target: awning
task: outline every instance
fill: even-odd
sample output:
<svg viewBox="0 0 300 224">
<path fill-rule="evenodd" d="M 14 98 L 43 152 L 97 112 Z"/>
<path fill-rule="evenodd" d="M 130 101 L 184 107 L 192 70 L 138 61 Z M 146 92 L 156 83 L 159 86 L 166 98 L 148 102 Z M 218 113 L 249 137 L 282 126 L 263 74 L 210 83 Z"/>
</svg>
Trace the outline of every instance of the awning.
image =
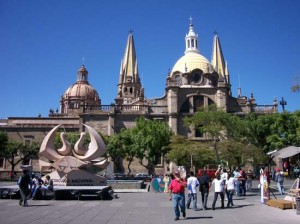
<svg viewBox="0 0 300 224">
<path fill-rule="evenodd" d="M 300 153 L 300 147 L 293 146 L 289 146 L 287 147 L 273 153 L 272 152 L 272 156 L 275 156 L 281 158 L 286 158 L 291 157 L 295 155 Z"/>
</svg>

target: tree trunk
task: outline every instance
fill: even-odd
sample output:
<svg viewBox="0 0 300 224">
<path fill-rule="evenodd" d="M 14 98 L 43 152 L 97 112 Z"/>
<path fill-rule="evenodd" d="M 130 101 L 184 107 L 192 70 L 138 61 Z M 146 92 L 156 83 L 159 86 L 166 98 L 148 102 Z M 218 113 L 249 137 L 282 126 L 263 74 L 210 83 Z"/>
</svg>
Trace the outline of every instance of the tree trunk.
<svg viewBox="0 0 300 224">
<path fill-rule="evenodd" d="M 130 166 L 133 160 L 134 159 L 130 159 L 128 162 L 127 169 L 128 167 L 128 174 L 127 175 L 129 176 L 131 172 Z"/>
<path fill-rule="evenodd" d="M 213 147 L 215 154 L 217 163 L 219 163 L 219 156 L 217 148 L 217 139 L 214 139 L 213 143 Z"/>
<path fill-rule="evenodd" d="M 13 163 L 11 163 L 11 167 L 10 176 L 10 180 L 13 181 L 14 179 L 14 174 L 15 164 Z"/>
</svg>

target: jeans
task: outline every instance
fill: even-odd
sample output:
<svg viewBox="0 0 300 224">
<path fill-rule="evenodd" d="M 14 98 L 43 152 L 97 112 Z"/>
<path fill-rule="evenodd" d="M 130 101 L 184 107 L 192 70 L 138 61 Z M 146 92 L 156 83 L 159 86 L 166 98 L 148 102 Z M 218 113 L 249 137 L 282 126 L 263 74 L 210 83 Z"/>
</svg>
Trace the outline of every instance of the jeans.
<svg viewBox="0 0 300 224">
<path fill-rule="evenodd" d="M 24 204 L 22 205 L 26 206 L 28 205 L 27 200 L 28 195 L 30 194 L 30 190 L 28 189 L 26 189 L 20 188 L 20 192 L 21 198 L 19 202 L 20 205 Z"/>
<path fill-rule="evenodd" d="M 209 192 L 205 192 L 201 191 L 202 206 L 203 209 L 207 209 L 207 204 L 208 196 Z"/>
<path fill-rule="evenodd" d="M 241 195 L 241 186 L 239 185 L 241 185 L 240 181 L 237 181 L 236 184 L 235 188 L 236 186 L 236 192 L 238 197 L 242 196 Z"/>
<path fill-rule="evenodd" d="M 284 193 L 283 181 L 278 181 L 277 184 L 278 190 L 280 194 L 284 194 L 285 192 Z"/>
<path fill-rule="evenodd" d="M 230 190 L 227 190 L 226 192 L 228 200 L 227 207 L 232 206 L 233 206 L 233 201 L 234 189 Z"/>
<path fill-rule="evenodd" d="M 242 180 L 240 184 L 240 193 L 244 196 L 246 196 L 246 181 L 244 180 Z"/>
<path fill-rule="evenodd" d="M 175 214 L 175 217 L 180 217 L 180 213 L 179 208 L 179 206 L 182 213 L 185 213 L 185 197 L 184 193 L 180 193 L 182 194 L 173 194 L 173 206 Z"/>
<path fill-rule="evenodd" d="M 187 207 L 188 209 L 190 206 L 191 200 L 193 200 L 193 209 L 196 210 L 197 208 L 197 193 L 190 193 L 192 194 L 188 194 Z"/>
<path fill-rule="evenodd" d="M 212 205 L 212 209 L 214 210 L 215 209 L 215 205 L 219 194 L 221 198 L 221 208 L 224 208 L 224 192 L 214 192 L 214 197 Z"/>
</svg>

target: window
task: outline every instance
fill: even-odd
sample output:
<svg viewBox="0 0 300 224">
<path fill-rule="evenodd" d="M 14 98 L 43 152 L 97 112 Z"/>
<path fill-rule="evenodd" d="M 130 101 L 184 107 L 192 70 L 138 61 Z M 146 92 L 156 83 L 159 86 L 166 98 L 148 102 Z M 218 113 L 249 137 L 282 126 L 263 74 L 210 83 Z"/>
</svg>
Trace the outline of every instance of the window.
<svg viewBox="0 0 300 224">
<path fill-rule="evenodd" d="M 0 168 L 4 168 L 4 167 L 5 161 L 4 163 L 4 158 L 0 158 Z"/>
<path fill-rule="evenodd" d="M 181 85 L 181 79 L 180 75 L 176 75 L 175 78 L 175 82 L 177 86 Z"/>
<path fill-rule="evenodd" d="M 182 113 L 189 113 L 190 105 L 191 107 L 189 99 L 186 99 L 184 103 L 182 105 L 180 111 Z"/>
<path fill-rule="evenodd" d="M 30 159 L 24 159 L 22 163 L 22 165 L 30 165 Z"/>
<path fill-rule="evenodd" d="M 204 97 L 202 96 L 194 96 L 193 98 L 194 112 L 198 111 L 200 108 L 204 106 Z"/>
<path fill-rule="evenodd" d="M 26 139 L 25 138 L 24 143 L 26 146 L 30 145 L 31 141 L 30 139 Z"/>
<path fill-rule="evenodd" d="M 155 162 L 157 166 L 159 166 L 163 165 L 162 160 L 163 162 L 162 156 L 155 156 Z"/>
<path fill-rule="evenodd" d="M 203 137 L 203 133 L 200 128 L 202 127 L 200 126 L 198 126 L 195 130 L 195 137 Z"/>
<path fill-rule="evenodd" d="M 191 43 L 192 49 L 194 46 L 194 39 L 190 40 L 192 41 Z"/>
</svg>

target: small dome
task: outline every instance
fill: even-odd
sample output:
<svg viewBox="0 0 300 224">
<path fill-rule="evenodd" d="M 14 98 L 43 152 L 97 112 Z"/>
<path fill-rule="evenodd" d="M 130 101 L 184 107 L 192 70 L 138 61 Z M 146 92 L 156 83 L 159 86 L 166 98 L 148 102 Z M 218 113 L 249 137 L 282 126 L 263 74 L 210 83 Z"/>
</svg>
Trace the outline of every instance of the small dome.
<svg viewBox="0 0 300 224">
<path fill-rule="evenodd" d="M 63 99 L 69 102 L 75 103 L 75 102 L 79 103 L 83 103 L 91 105 L 100 105 L 100 101 L 99 96 L 96 90 L 89 84 L 88 79 L 88 72 L 84 65 L 82 65 L 79 69 L 77 73 L 77 79 L 76 83 L 75 83 L 68 88 L 63 96 Z"/>
<path fill-rule="evenodd" d="M 90 84 L 86 83 L 76 82 L 76 83 L 69 87 L 66 91 L 64 95 L 64 98 L 79 99 L 77 98 L 84 99 L 88 102 L 99 101 L 99 96 L 97 92 Z"/>
<path fill-rule="evenodd" d="M 83 64 L 79 69 L 78 72 L 88 73 L 87 72 L 87 70 Z"/>
<path fill-rule="evenodd" d="M 195 69 L 200 69 L 205 73 L 210 73 L 213 69 L 212 65 L 210 63 L 205 57 L 198 53 L 194 52 L 188 52 L 177 61 L 172 70 L 172 74 L 175 72 L 179 72 L 184 73 L 189 72 Z"/>
</svg>

